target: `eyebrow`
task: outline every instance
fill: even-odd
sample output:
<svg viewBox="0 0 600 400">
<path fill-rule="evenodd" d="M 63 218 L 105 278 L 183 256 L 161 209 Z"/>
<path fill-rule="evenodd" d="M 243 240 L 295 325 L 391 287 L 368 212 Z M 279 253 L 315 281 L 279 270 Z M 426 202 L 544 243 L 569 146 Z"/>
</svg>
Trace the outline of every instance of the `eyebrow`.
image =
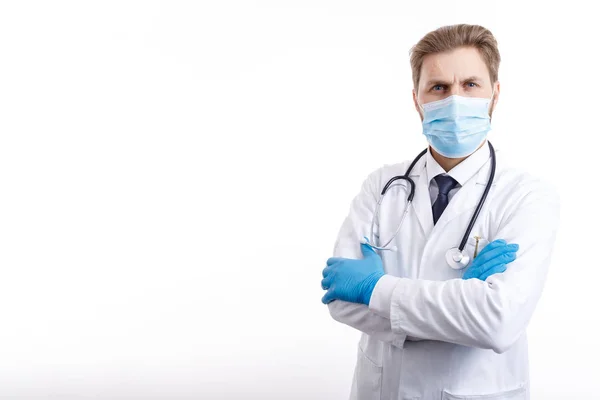
<svg viewBox="0 0 600 400">
<path fill-rule="evenodd" d="M 471 76 L 461 81 L 461 83 L 468 82 L 482 82 L 482 79 L 476 76 Z"/>
<path fill-rule="evenodd" d="M 426 86 L 431 87 L 429 86 L 440 85 L 446 85 L 450 86 L 452 83 L 448 81 L 446 81 L 439 79 L 432 79 L 428 81 L 427 82 Z M 472 76 L 461 80 L 461 83 L 470 82 L 482 82 L 482 79 L 476 76 Z"/>
</svg>

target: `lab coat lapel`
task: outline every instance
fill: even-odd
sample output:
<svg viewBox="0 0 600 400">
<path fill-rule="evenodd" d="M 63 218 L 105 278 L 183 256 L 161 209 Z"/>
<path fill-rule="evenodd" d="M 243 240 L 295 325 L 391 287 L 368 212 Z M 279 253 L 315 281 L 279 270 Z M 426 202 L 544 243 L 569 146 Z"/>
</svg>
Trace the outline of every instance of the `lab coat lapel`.
<svg viewBox="0 0 600 400">
<path fill-rule="evenodd" d="M 418 177 L 414 177 L 416 187 L 412 205 L 416 214 L 422 229 L 425 236 L 428 236 L 433 228 L 433 217 L 431 200 L 429 190 L 429 182 L 427 182 L 427 174 L 424 167 L 425 163 L 423 159 L 420 163 L 419 169 L 420 173 Z"/>
<path fill-rule="evenodd" d="M 467 181 L 463 187 L 459 189 L 453 197 L 435 225 L 435 229 L 443 229 L 444 226 L 458 216 L 465 212 L 473 212 L 478 203 L 485 189 L 486 183 L 488 182 L 491 163 L 489 159 L 472 178 Z"/>
<path fill-rule="evenodd" d="M 477 204 L 483 191 L 476 184 L 476 176 L 465 183 L 465 185 L 459 189 L 453 197 L 435 225 L 436 229 L 442 229 L 446 224 L 459 215 L 468 210 L 472 210 Z"/>
</svg>

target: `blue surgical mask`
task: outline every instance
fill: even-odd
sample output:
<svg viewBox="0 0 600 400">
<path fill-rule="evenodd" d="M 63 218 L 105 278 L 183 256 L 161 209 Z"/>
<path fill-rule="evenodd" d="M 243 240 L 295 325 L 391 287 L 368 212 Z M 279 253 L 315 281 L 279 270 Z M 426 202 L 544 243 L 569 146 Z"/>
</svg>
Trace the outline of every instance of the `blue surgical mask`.
<svg viewBox="0 0 600 400">
<path fill-rule="evenodd" d="M 489 109 L 492 100 L 488 98 L 478 98 L 453 95 L 441 100 L 427 103 L 421 106 L 423 114 L 423 133 L 434 150 L 443 156 L 450 158 L 461 158 L 472 154 L 483 142 L 491 128 Z"/>
</svg>

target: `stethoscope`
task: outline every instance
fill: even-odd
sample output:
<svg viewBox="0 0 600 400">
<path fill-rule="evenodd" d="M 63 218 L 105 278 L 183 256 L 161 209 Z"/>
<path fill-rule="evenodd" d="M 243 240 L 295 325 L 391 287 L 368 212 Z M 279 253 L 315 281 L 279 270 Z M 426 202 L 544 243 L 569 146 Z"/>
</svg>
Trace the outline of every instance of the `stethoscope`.
<svg viewBox="0 0 600 400">
<path fill-rule="evenodd" d="M 415 192 L 415 183 L 409 176 L 413 168 L 422 156 L 429 150 L 425 149 L 413 160 L 405 174 L 393 177 L 387 182 L 382 191 L 378 200 L 371 226 L 370 244 L 368 245 L 375 249 L 396 251 L 396 246 L 388 247 L 399 232 L 412 202 Z M 381 204 L 388 189 L 392 183 L 397 180 L 406 180 L 410 186 L 407 202 L 398 227 L 393 235 L 383 246 L 374 246 L 374 227 L 375 221 L 378 217 Z M 478 216 L 492 185 L 495 174 L 496 164 L 495 151 L 491 143 L 488 140 L 491 158 L 491 167 L 489 179 L 481 198 L 473 214 L 459 246 L 447 250 L 445 257 L 448 264 L 452 269 L 459 270 L 465 268 L 469 263 L 470 257 L 464 250 L 467 241 Z"/>
</svg>

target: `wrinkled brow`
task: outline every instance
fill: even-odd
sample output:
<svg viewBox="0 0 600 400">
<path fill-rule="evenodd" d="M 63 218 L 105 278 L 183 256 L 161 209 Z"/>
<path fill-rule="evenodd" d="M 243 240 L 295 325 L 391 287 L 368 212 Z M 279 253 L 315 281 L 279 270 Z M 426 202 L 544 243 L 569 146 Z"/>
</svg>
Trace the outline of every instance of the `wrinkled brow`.
<svg viewBox="0 0 600 400">
<path fill-rule="evenodd" d="M 451 81 L 447 81 L 442 79 L 435 78 L 428 81 L 427 80 L 426 86 L 444 85 L 451 86 L 452 82 Z M 461 84 L 468 82 L 474 82 L 479 83 L 484 82 L 482 81 L 484 80 L 479 77 L 475 76 L 471 76 L 462 80 L 461 79 Z"/>
</svg>

